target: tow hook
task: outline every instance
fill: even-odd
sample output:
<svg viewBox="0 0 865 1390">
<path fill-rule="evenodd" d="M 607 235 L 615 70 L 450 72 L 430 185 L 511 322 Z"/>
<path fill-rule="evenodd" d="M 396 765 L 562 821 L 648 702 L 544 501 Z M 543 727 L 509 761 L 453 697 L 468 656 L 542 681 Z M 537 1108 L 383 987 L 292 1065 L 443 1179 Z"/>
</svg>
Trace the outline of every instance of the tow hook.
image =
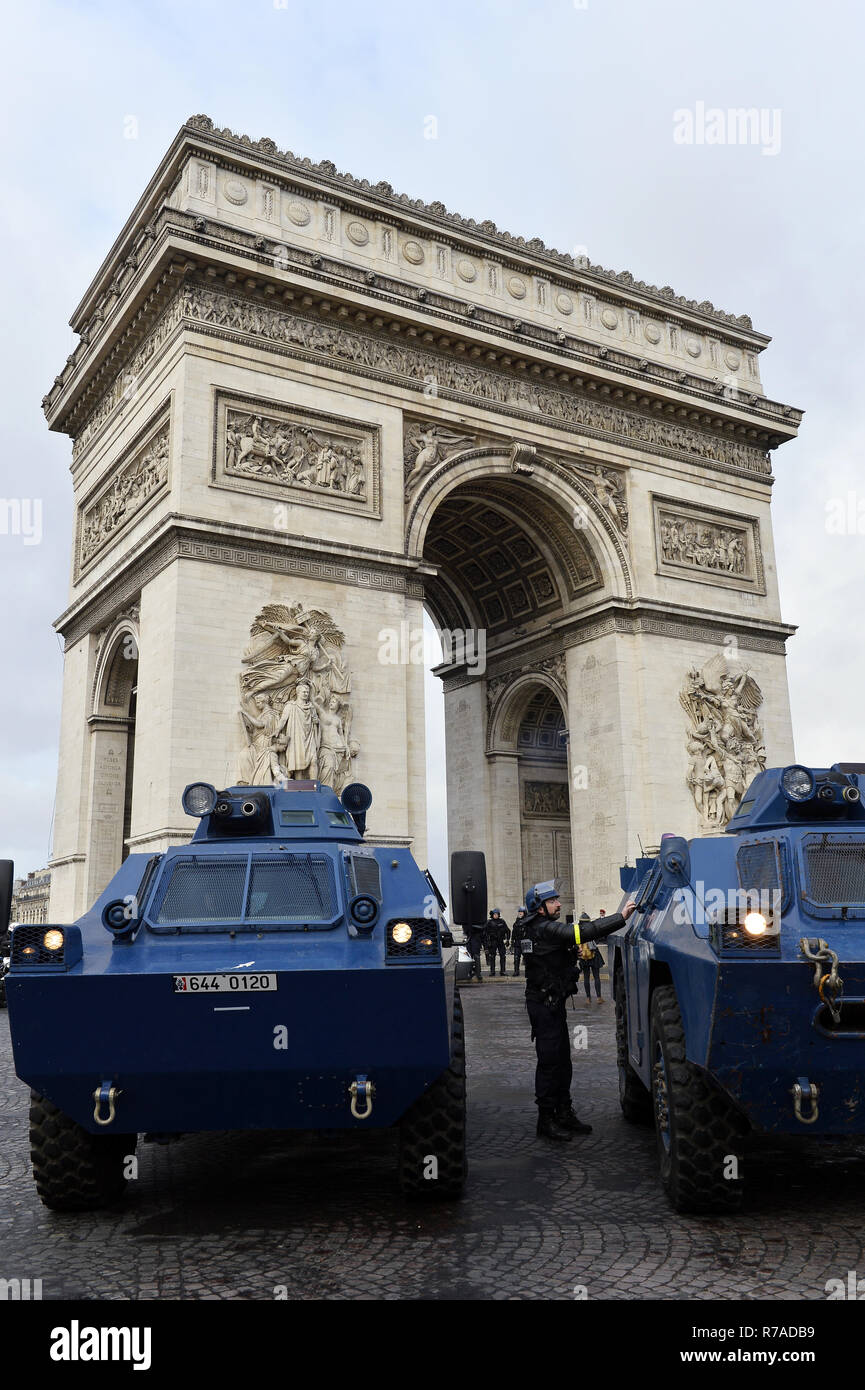
<svg viewBox="0 0 865 1390">
<path fill-rule="evenodd" d="M 827 1006 L 836 1025 L 840 1022 L 843 981 L 838 973 L 839 960 L 837 953 L 831 950 L 825 940 L 801 938 L 799 942 L 800 950 L 807 960 L 814 963 L 814 984 L 822 1003 Z M 829 963 L 830 969 L 826 972 L 824 963 Z"/>
<path fill-rule="evenodd" d="M 122 1091 L 109 1081 L 104 1081 L 93 1093 L 94 1105 L 94 1119 L 97 1124 L 105 1126 L 111 1124 L 115 1118 L 115 1107 L 117 1098 Z M 108 1116 L 103 1118 L 100 1112 L 103 1105 L 108 1105 Z"/>
<path fill-rule="evenodd" d="M 375 1084 L 367 1079 L 366 1074 L 359 1074 L 349 1087 L 349 1092 L 352 1097 L 350 1107 L 352 1117 L 362 1120 L 368 1118 L 372 1115 L 373 1099 L 375 1095 Z M 358 1109 L 358 1101 L 366 1102 L 364 1111 Z"/>
<path fill-rule="evenodd" d="M 804 1124 L 812 1124 L 818 1119 L 819 1113 L 818 1103 L 819 1095 L 819 1086 L 815 1083 L 810 1083 L 807 1077 L 802 1076 L 796 1081 L 791 1089 L 794 1113 L 797 1120 Z M 803 1103 L 810 1106 L 810 1115 L 806 1116 L 802 1113 Z"/>
</svg>

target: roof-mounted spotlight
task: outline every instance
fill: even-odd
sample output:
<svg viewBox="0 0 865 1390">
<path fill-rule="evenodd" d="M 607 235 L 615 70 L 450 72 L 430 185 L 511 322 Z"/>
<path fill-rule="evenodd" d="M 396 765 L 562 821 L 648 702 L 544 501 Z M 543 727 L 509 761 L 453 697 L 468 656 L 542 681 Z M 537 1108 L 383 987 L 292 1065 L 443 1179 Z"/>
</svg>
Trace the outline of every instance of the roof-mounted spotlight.
<svg viewBox="0 0 865 1390">
<path fill-rule="evenodd" d="M 781 777 L 781 786 L 787 799 L 796 802 L 803 802 L 810 799 L 814 794 L 816 782 L 813 772 L 809 769 L 800 765 L 791 765 L 784 770 Z"/>
<path fill-rule="evenodd" d="M 369 788 L 360 782 L 351 784 L 344 789 L 341 795 L 341 802 L 346 811 L 351 815 L 360 834 L 365 834 L 366 818 L 366 813 L 371 804 L 372 794 Z"/>
<path fill-rule="evenodd" d="M 210 784 L 199 782 L 187 785 L 182 796 L 182 805 L 184 812 L 188 815 L 200 818 L 212 813 L 216 805 L 217 799 L 216 789 Z"/>
</svg>

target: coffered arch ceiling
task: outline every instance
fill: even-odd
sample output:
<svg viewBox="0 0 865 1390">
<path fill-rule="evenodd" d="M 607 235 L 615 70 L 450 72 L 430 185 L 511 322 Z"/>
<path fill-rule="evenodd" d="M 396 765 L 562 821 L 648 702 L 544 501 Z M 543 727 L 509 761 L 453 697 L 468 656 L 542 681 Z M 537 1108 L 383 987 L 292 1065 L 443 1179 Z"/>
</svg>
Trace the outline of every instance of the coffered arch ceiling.
<svg viewBox="0 0 865 1390">
<path fill-rule="evenodd" d="M 503 638 L 514 629 L 552 621 L 570 609 L 577 599 L 603 585 L 599 564 L 585 537 L 555 506 L 516 481 L 504 477 L 461 483 L 439 504 L 429 524 L 424 543 L 424 558 L 437 566 L 438 576 L 427 581 L 427 600 L 436 622 L 447 628 L 485 628 L 489 639 Z"/>
<path fill-rule="evenodd" d="M 567 757 L 564 735 L 565 729 L 565 718 L 561 703 L 554 691 L 540 685 L 531 696 L 521 717 L 517 734 L 517 752 L 529 757 L 565 764 Z"/>
</svg>

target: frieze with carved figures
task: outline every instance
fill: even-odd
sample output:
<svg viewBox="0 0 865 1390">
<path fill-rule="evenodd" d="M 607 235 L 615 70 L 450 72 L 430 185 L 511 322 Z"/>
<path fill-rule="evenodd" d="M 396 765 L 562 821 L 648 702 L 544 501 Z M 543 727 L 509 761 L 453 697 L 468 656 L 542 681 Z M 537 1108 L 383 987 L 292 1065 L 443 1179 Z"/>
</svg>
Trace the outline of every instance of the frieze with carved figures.
<svg viewBox="0 0 865 1390">
<path fill-rule="evenodd" d="M 227 486 L 292 502 L 340 509 L 380 517 L 380 460 L 378 428 L 308 410 L 295 410 L 273 403 L 217 393 L 213 482 L 218 486 Z"/>
</svg>

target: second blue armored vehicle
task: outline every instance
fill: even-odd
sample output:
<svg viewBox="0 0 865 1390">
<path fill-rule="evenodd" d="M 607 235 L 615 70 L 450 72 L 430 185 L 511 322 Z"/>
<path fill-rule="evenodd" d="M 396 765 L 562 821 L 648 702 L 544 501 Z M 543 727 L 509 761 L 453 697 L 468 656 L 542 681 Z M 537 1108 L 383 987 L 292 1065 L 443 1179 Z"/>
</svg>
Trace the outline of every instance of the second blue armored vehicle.
<svg viewBox="0 0 865 1390">
<path fill-rule="evenodd" d="M 318 782 L 288 781 L 276 787 L 190 785 L 183 795 L 184 810 L 200 820 L 191 842 L 151 856 L 130 853 L 94 907 L 74 923 L 17 926 L 12 930 L 7 990 L 16 1073 L 31 1087 L 31 1153 L 37 1191 L 50 1208 L 79 1209 L 106 1204 L 121 1194 L 139 1133 L 169 1135 L 206 1130 L 399 1128 L 399 1183 L 406 1194 L 454 1197 L 465 1182 L 465 1062 L 462 1014 L 455 978 L 455 951 L 438 888 L 405 848 L 376 848 L 363 842 L 369 791 L 357 783 L 338 795 Z"/>
<path fill-rule="evenodd" d="M 733 1210 L 742 1199 L 745 1150 L 749 1134 L 865 1137 L 865 888 L 865 764 L 839 763 L 824 769 L 794 765 L 758 773 L 723 834 L 690 840 L 665 835 L 658 855 L 622 872 L 622 888 L 638 902 L 627 927 L 608 938 L 616 1012 L 620 1101 L 627 1120 L 654 1123 L 662 1182 L 675 1208 L 684 1211 Z"/>
</svg>

